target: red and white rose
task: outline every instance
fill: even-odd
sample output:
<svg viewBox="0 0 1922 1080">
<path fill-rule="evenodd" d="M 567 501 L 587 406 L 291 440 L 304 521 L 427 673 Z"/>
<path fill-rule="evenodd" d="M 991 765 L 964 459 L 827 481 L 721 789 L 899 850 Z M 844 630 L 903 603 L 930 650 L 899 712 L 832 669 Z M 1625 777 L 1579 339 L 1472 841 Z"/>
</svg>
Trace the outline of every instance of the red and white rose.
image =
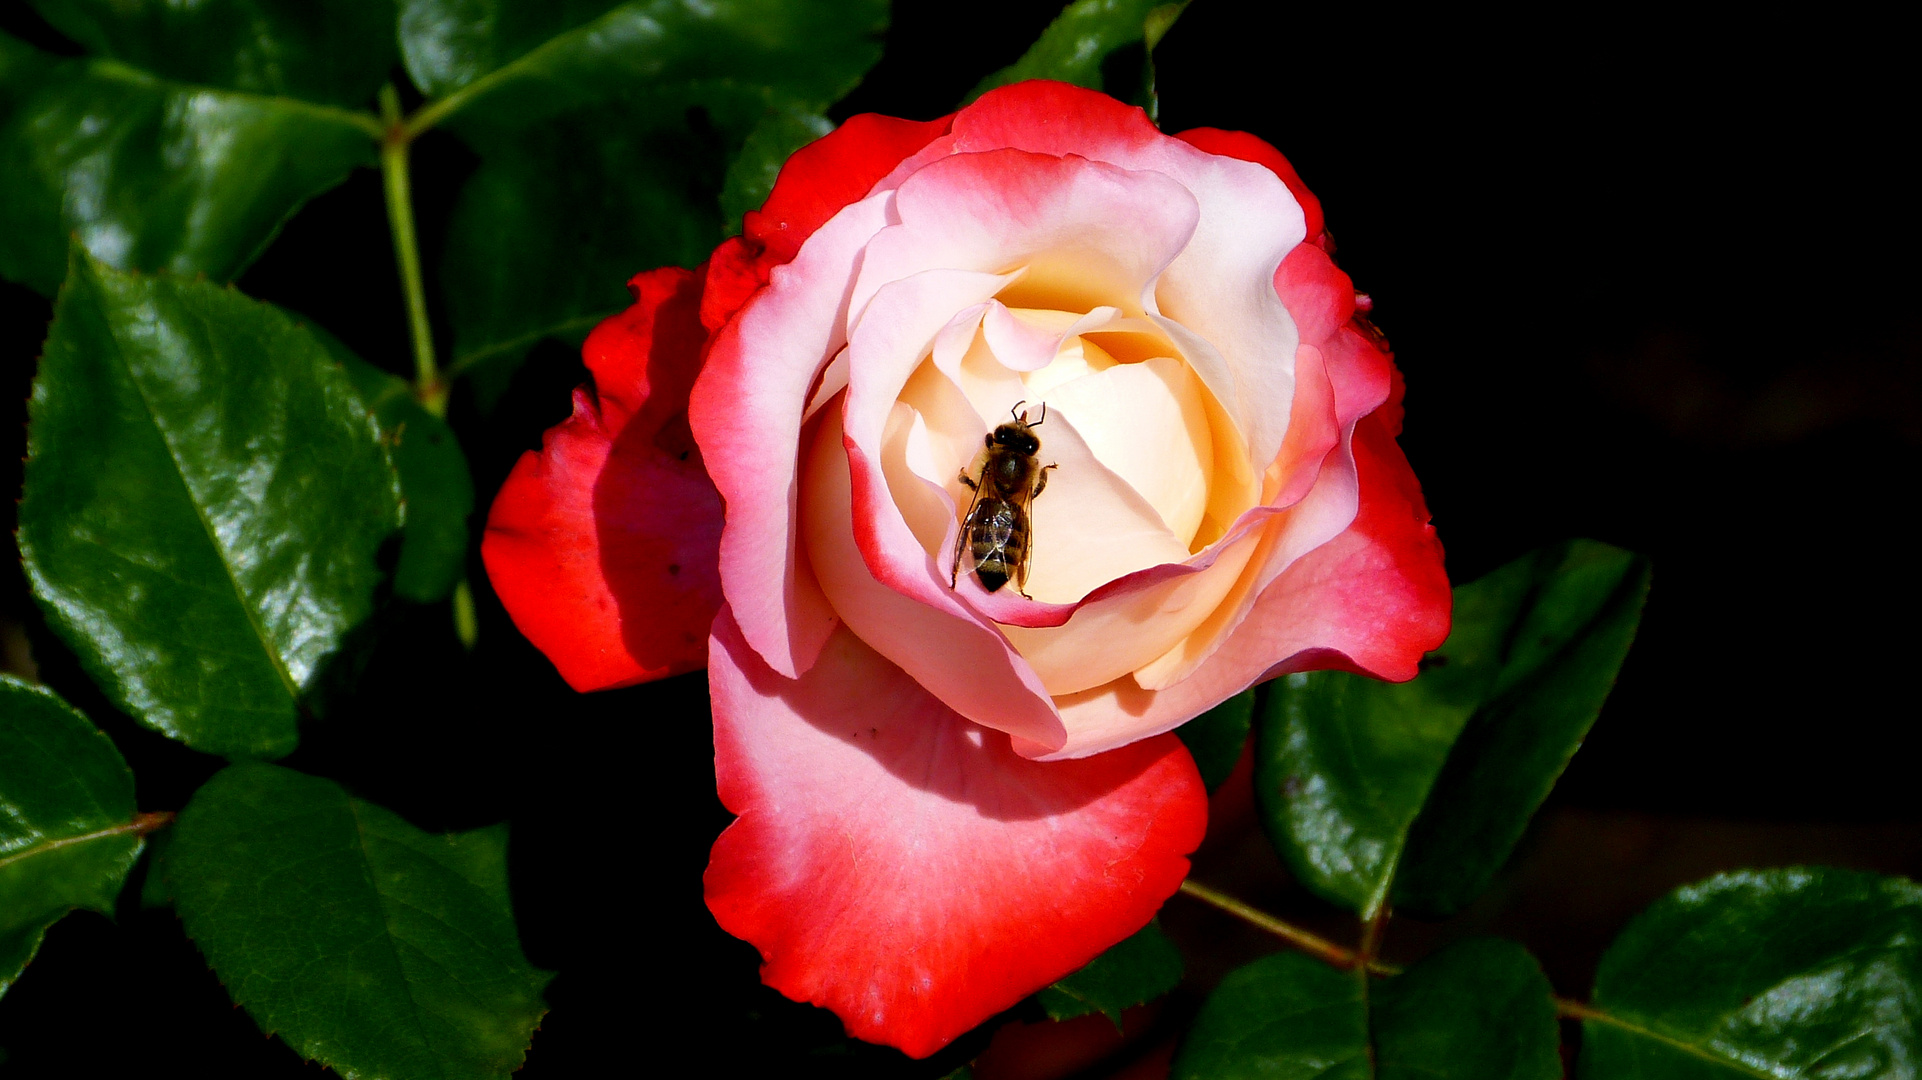
<svg viewBox="0 0 1922 1080">
<path fill-rule="evenodd" d="M 584 348 L 594 385 L 577 392 L 574 415 L 520 462 L 494 504 L 482 550 L 494 585 L 520 627 L 583 691 L 709 668 L 720 797 L 739 817 L 713 848 L 707 899 L 720 925 L 761 948 L 769 985 L 838 1012 L 852 1034 L 924 1056 L 1140 928 L 1180 883 L 1205 826 L 1206 792 L 1173 728 L 1255 682 L 1286 672 L 1331 667 L 1402 680 L 1447 633 L 1449 591 L 1420 491 L 1398 446 L 1400 378 L 1329 253 L 1318 204 L 1277 151 L 1250 135 L 1206 129 L 1166 137 L 1136 108 L 1060 83 L 1007 86 L 934 123 L 861 115 L 792 157 L 764 208 L 695 272 L 663 268 L 634 279 L 635 307 L 601 324 Z M 1037 419 L 1048 486 L 1033 502 L 1030 594 L 949 575 L 970 493 L 959 476 L 1019 402 Z"/>
</svg>

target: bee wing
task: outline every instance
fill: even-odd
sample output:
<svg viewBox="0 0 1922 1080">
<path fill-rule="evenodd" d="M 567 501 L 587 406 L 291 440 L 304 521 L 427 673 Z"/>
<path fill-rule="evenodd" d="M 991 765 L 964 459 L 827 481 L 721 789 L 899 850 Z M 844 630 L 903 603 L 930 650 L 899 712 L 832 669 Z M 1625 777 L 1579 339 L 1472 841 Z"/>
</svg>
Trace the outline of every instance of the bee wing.
<svg viewBox="0 0 1922 1080">
<path fill-rule="evenodd" d="M 1012 494 L 1008 500 L 1013 507 L 1015 527 L 1020 534 L 1016 557 L 1012 561 L 1013 576 L 1017 589 L 1026 595 L 1025 588 L 1031 564 L 1034 541 L 1031 512 L 1033 497 L 1033 484 L 1024 484 L 1018 492 Z"/>
<path fill-rule="evenodd" d="M 951 588 L 957 584 L 964 555 L 968 555 L 972 571 L 971 538 L 975 519 L 981 503 L 982 489 L 985 485 L 985 463 L 988 452 L 984 449 L 976 458 L 971 471 L 975 481 L 968 507 L 956 536 L 951 564 Z"/>
</svg>

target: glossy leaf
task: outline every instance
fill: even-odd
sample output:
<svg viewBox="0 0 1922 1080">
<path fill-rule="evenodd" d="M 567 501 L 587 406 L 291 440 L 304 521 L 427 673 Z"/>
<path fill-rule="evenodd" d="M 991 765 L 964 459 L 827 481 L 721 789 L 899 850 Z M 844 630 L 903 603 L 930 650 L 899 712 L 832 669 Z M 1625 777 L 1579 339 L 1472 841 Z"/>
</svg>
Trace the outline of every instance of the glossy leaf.
<svg viewBox="0 0 1922 1080">
<path fill-rule="evenodd" d="M 1416 905 L 1449 910 L 1484 888 L 1594 719 L 1632 637 L 1647 584 L 1647 561 L 1604 545 L 1581 541 L 1534 553 L 1456 590 L 1450 638 L 1424 661 L 1422 674 L 1410 683 L 1389 684 L 1342 673 L 1325 672 L 1290 675 L 1271 684 L 1257 731 L 1255 787 L 1264 825 L 1295 877 L 1319 894 L 1371 918 L 1410 870 L 1412 836 L 1428 836 L 1424 849 L 1441 851 L 1416 867 L 1417 887 L 1396 894 Z M 1501 786 L 1488 807 L 1460 805 L 1488 786 Z M 1466 778 L 1442 786 L 1451 768 Z M 1477 740 L 1460 741 L 1464 732 L 1481 730 Z"/>
<path fill-rule="evenodd" d="M 231 767 L 209 781 L 180 815 L 168 854 L 169 878 L 182 924 L 234 998 L 266 1032 L 277 1034 L 302 1055 L 348 1076 L 455 1078 L 505 1077 L 521 1064 L 543 1009 L 541 990 L 552 976 L 531 966 L 520 951 L 508 893 L 505 825 L 440 836 L 420 831 L 385 809 L 350 797 L 336 784 L 277 767 L 251 762 Z"/>
<path fill-rule="evenodd" d="M 1017 62 L 984 78 L 965 98 L 968 103 L 991 89 L 1029 79 L 1051 79 L 1105 92 L 1153 111 L 1152 51 L 1186 6 L 1186 0 L 1077 0 L 1067 6 Z"/>
<path fill-rule="evenodd" d="M 1558 1028 L 1551 987 L 1534 959 L 1521 946 L 1503 939 L 1481 938 L 1457 943 L 1433 954 L 1404 974 L 1371 985 L 1371 1025 L 1374 1032 L 1376 1075 L 1380 1080 L 1558 1080 L 1562 1075 Z"/>
<path fill-rule="evenodd" d="M 1231 972 L 1207 999 L 1178 1051 L 1170 1075 L 1175 1080 L 1367 1080 L 1371 1077 L 1366 976 L 1350 971 L 1341 971 L 1299 953 L 1285 952 L 1272 955 Z"/>
<path fill-rule="evenodd" d="M 0 994 L 4 994 L 36 952 L 45 930 L 74 907 L 110 913 L 126 876 L 142 849 L 141 828 L 135 824 L 134 778 L 112 741 L 51 691 L 0 674 Z"/>
<path fill-rule="evenodd" d="M 281 225 L 305 200 L 340 183 L 354 166 L 374 163 L 373 118 L 332 106 L 164 78 L 115 59 L 50 60 L 6 38 L 0 103 L 12 102 L 0 119 L 0 274 L 51 295 L 63 279 L 70 236 L 95 257 L 116 266 L 232 280 L 265 248 Z"/>
<path fill-rule="evenodd" d="M 211 87 L 348 107 L 361 107 L 370 100 L 397 58 L 394 0 L 164 0 L 32 0 L 46 21 L 95 55 L 120 61 L 165 79 Z"/>
<path fill-rule="evenodd" d="M 673 0 L 555 4 L 537 0 L 407 0 L 402 7 L 402 50 L 415 82 L 434 97 L 424 115 L 453 128 L 479 151 L 484 162 L 458 198 L 442 270 L 457 370 L 482 369 L 476 387 L 484 405 L 505 387 L 507 375 L 535 342 L 550 336 L 577 342 L 598 320 L 627 306 L 626 281 L 641 271 L 668 264 L 694 266 L 723 238 L 720 196 L 728 169 L 751 132 L 763 129 L 761 153 L 794 137 L 782 116 L 801 126 L 847 92 L 877 58 L 888 11 L 882 0 L 731 0 L 695 5 Z M 756 167 L 751 157 L 740 166 L 742 186 Z"/>
<path fill-rule="evenodd" d="M 414 602 L 431 603 L 445 598 L 465 573 L 468 542 L 468 520 L 473 511 L 475 496 L 471 474 L 459 443 L 448 424 L 422 407 L 406 382 L 358 358 L 330 335 L 315 331 L 340 364 L 378 422 L 396 468 L 405 505 L 405 521 L 400 552 L 393 579 L 394 594 Z"/>
<path fill-rule="evenodd" d="M 1588 1080 L 1734 1080 L 1738 1078 L 1909 1077 L 1922 1059 L 1922 888 L 1907 880 L 1836 869 L 1796 868 L 1724 874 L 1670 894 L 1632 921 L 1600 961 L 1592 1004 L 1602 1017 L 1584 1022 L 1581 1076 Z"/>
<path fill-rule="evenodd" d="M 1100 1011 L 1120 1027 L 1122 1010 L 1163 997 L 1178 985 L 1184 972 L 1180 951 L 1155 922 L 1151 921 L 1145 928 L 1102 953 L 1081 970 L 1040 991 L 1036 998 L 1051 1019 L 1064 1020 Z"/>
<path fill-rule="evenodd" d="M 724 232 L 729 235 L 740 233 L 745 213 L 760 208 L 770 195 L 781 168 L 794 152 L 831 132 L 834 125 L 818 113 L 796 108 L 779 108 L 768 112 L 748 134 L 742 147 L 728 166 L 720 201 Z"/>
<path fill-rule="evenodd" d="M 1176 729 L 1176 733 L 1191 752 L 1207 788 L 1211 793 L 1224 782 L 1240 758 L 1248 739 L 1256 703 L 1256 691 L 1251 689 L 1239 693 Z"/>
<path fill-rule="evenodd" d="M 568 0 L 402 0 L 400 28 L 402 55 L 412 80 L 449 115 L 458 114 L 461 132 L 517 130 L 585 106 L 641 98 L 680 100 L 683 108 L 729 100 L 769 104 L 771 91 L 808 105 L 823 107 L 847 93 L 878 57 L 887 21 L 887 5 L 879 0 L 715 0 L 697 5 L 678 0 Z"/>
<path fill-rule="evenodd" d="M 401 524 L 398 481 L 378 428 L 346 377 L 314 335 L 278 309 L 211 284 L 123 274 L 81 256 L 62 290 L 32 398 L 19 536 L 31 585 L 52 625 L 117 705 L 145 724 L 206 752 L 235 756 L 278 756 L 295 747 L 297 719 L 343 639 L 372 612 L 376 547 Z"/>
<path fill-rule="evenodd" d="M 1649 559 L 1595 541 L 1575 540 L 1540 551 L 1527 560 L 1527 579 L 1516 569 L 1508 587 L 1525 598 L 1504 646 L 1501 667 L 1486 698 L 1464 729 L 1410 834 L 1392 895 L 1397 908 L 1438 915 L 1459 910 L 1488 887 L 1597 718 L 1633 641 L 1651 582 Z"/>
</svg>

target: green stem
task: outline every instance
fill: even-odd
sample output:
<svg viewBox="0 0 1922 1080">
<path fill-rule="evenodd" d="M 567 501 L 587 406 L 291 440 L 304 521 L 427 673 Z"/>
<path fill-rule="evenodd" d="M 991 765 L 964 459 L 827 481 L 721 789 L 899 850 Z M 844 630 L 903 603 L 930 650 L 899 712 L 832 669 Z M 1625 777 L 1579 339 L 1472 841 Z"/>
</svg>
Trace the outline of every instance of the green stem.
<svg viewBox="0 0 1922 1080">
<path fill-rule="evenodd" d="M 1376 959 L 1370 954 L 1379 943 L 1382 924 L 1386 922 L 1386 912 L 1379 913 L 1364 929 L 1364 951 L 1351 950 L 1219 892 L 1191 881 L 1184 881 L 1179 888 L 1181 892 L 1239 918 L 1336 967 L 1347 969 L 1363 968 L 1371 975 L 1392 976 L 1402 974 L 1403 968 Z M 1708 1056 L 1700 1050 L 1596 1009 L 1582 1002 L 1550 995 L 1558 1017 L 1609 1023 L 1688 1050 L 1698 1056 Z"/>
<path fill-rule="evenodd" d="M 402 121 L 397 91 L 391 82 L 380 89 L 379 102 L 384 129 L 381 145 L 381 164 L 388 215 L 398 268 L 405 293 L 416 369 L 415 395 L 432 415 L 444 416 L 447 389 L 438 372 L 427 308 L 412 208 L 408 153 L 411 139 Z"/>
<path fill-rule="evenodd" d="M 1243 920 L 1334 966 L 1348 969 L 1363 967 L 1372 974 L 1393 975 L 1401 973 L 1399 967 L 1371 959 L 1364 961 L 1360 953 L 1346 948 L 1306 930 L 1190 880 L 1182 883 L 1180 891 Z"/>
<path fill-rule="evenodd" d="M 470 652 L 476 647 L 478 640 L 478 621 L 471 587 L 468 579 L 464 576 L 456 586 L 452 596 L 452 611 L 457 637 L 464 648 Z"/>
</svg>

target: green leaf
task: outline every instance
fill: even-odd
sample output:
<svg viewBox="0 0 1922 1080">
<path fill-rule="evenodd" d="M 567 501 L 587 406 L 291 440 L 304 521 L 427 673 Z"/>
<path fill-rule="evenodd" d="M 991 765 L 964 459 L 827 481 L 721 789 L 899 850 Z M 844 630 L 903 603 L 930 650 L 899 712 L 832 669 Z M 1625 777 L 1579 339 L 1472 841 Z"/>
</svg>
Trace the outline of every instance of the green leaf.
<svg viewBox="0 0 1922 1080">
<path fill-rule="evenodd" d="M 1435 953 L 1405 973 L 1372 985 L 1371 1015 L 1378 1080 L 1557 1080 L 1562 1076 L 1557 1019 L 1550 985 L 1535 961 L 1519 944 L 1483 937 L 1460 942 Z"/>
<path fill-rule="evenodd" d="M 164 0 L 32 0 L 49 23 L 96 55 L 120 61 L 164 79 L 262 95 L 351 107 L 363 106 L 385 79 L 397 56 L 394 0 Z"/>
<path fill-rule="evenodd" d="M 1256 690 L 1249 689 L 1232 697 L 1176 729 L 1176 733 L 1191 752 L 1208 790 L 1212 793 L 1224 782 L 1239 759 L 1247 742 L 1256 701 Z"/>
<path fill-rule="evenodd" d="M 1151 0 L 1077 0 L 1067 6 L 1020 59 L 1013 64 L 987 76 L 968 94 L 964 102 L 971 102 L 991 89 L 1030 79 L 1053 79 L 1104 92 L 1148 109 L 1154 118 L 1154 79 L 1151 55 L 1161 38 L 1177 19 L 1188 1 L 1170 2 Z"/>
<path fill-rule="evenodd" d="M 1160 929 L 1157 922 L 1152 921 L 1140 931 L 1102 953 L 1082 969 L 1037 993 L 1037 1000 L 1052 1020 L 1063 1020 L 1097 1012 L 1106 1015 L 1119 1029 L 1122 1010 L 1160 998 L 1175 988 L 1183 976 L 1183 964 L 1179 950 Z"/>
<path fill-rule="evenodd" d="M 1836 869 L 1795 868 L 1723 874 L 1672 893 L 1632 921 L 1600 961 L 1592 1003 L 1600 1015 L 1584 1022 L 1581 1075 L 1588 1080 L 1737 1080 L 1741 1078 L 1910 1077 L 1922 1059 L 1922 888 L 1904 879 Z"/>
<path fill-rule="evenodd" d="M 1453 631 L 1412 682 L 1394 685 L 1332 671 L 1291 675 L 1272 683 L 1257 727 L 1255 789 L 1265 828 L 1295 876 L 1318 894 L 1371 918 L 1394 891 L 1397 902 L 1448 911 L 1484 888 L 1592 723 L 1634 632 L 1647 586 L 1647 561 L 1605 545 L 1579 541 L 1536 552 L 1455 590 Z"/>
<path fill-rule="evenodd" d="M 1501 664 L 1488 695 L 1464 729 L 1411 832 L 1393 892 L 1394 903 L 1405 910 L 1441 914 L 1459 910 L 1488 887 L 1598 716 L 1636 634 L 1652 575 L 1648 558 L 1594 541 L 1575 540 L 1545 549 L 1500 572 L 1511 595 L 1522 598 L 1518 615 L 1508 628 Z"/>
<path fill-rule="evenodd" d="M 507 1076 L 522 1063 L 534 1028 L 545 1010 L 540 992 L 552 976 L 529 965 L 519 948 L 508 891 L 505 825 L 440 836 L 420 831 L 386 809 L 350 797 L 336 784 L 278 767 L 250 762 L 228 768 L 206 783 L 179 817 L 168 855 L 169 875 L 182 924 L 234 998 L 266 1032 L 278 1034 L 300 1054 L 349 1076 L 459 1079 Z"/>
<path fill-rule="evenodd" d="M 578 341 L 599 320 L 631 303 L 623 287 L 634 274 L 663 265 L 694 266 L 723 238 L 720 196 L 728 170 L 751 133 L 765 128 L 764 145 L 793 137 L 784 125 L 821 112 L 855 85 L 877 58 L 888 11 L 883 0 L 749 0 L 550 3 L 545 0 L 402 0 L 402 51 L 414 81 L 436 99 L 421 111 L 422 123 L 446 123 L 478 150 L 484 162 L 458 198 L 441 273 L 453 335 L 453 372 L 481 369 L 476 388 L 484 406 L 505 387 L 508 376 L 533 344 L 549 336 Z M 738 183 L 748 185 L 754 165 L 749 157 Z"/>
<path fill-rule="evenodd" d="M 441 275 L 454 334 L 455 372 L 477 369 L 476 390 L 485 409 L 504 391 L 513 369 L 535 343 L 549 336 L 579 342 L 597 322 L 633 303 L 625 284 L 636 273 L 661 265 L 695 266 L 722 239 L 717 202 L 694 195 L 718 189 L 725 162 L 720 150 L 686 128 L 649 130 L 623 121 L 617 109 L 572 116 L 545 126 L 491 152 L 457 197 Z"/>
<path fill-rule="evenodd" d="M 835 126 L 820 113 L 794 108 L 779 108 L 769 112 L 748 134 L 740 151 L 729 165 L 720 198 L 720 203 L 725 232 L 730 235 L 741 232 L 744 214 L 762 207 L 770 195 L 781 168 L 794 152 L 831 132 Z"/>
<path fill-rule="evenodd" d="M 173 835 L 172 829 L 165 829 L 148 837 L 145 875 L 141 882 L 139 903 L 142 910 L 172 906 L 172 891 L 166 875 L 165 856 Z"/>
<path fill-rule="evenodd" d="M 77 906 L 110 914 L 126 876 L 141 851 L 143 826 L 135 822 L 134 778 L 111 740 L 51 691 L 0 674 L 0 994 L 4 994 L 36 952 L 46 928 Z"/>
<path fill-rule="evenodd" d="M 406 382 L 360 359 L 330 335 L 315 327 L 314 332 L 339 363 L 378 422 L 396 467 L 406 509 L 400 554 L 393 581 L 394 594 L 415 602 L 430 603 L 444 599 L 465 574 L 468 539 L 468 518 L 473 512 L 475 496 L 469 465 L 450 426 L 421 406 Z"/>
<path fill-rule="evenodd" d="M 207 752 L 233 756 L 278 756 L 294 749 L 297 718 L 346 635 L 372 612 L 377 546 L 400 525 L 399 486 L 377 424 L 320 341 L 281 310 L 207 283 L 123 274 L 79 255 L 58 302 L 32 398 L 19 538 L 32 588 L 53 626 L 116 704 L 146 725 Z"/>
<path fill-rule="evenodd" d="M 435 103 L 437 116 L 460 113 L 463 135 L 482 130 L 522 130 L 555 116 L 607 101 L 665 96 L 680 99 L 685 107 L 727 100 L 771 103 L 770 91 L 821 108 L 848 93 L 878 57 L 888 11 L 883 0 L 711 0 L 697 5 L 680 0 L 569 0 L 401 0 L 401 51 L 411 78 Z"/>
<path fill-rule="evenodd" d="M 1284 951 L 1232 971 L 1207 999 L 1177 1054 L 1170 1075 L 1173 1080 L 1367 1080 L 1371 1077 L 1366 977 L 1358 972 L 1340 971 L 1302 954 Z"/>
<path fill-rule="evenodd" d="M 93 256 L 114 266 L 232 280 L 257 256 L 302 202 L 340 183 L 355 166 L 374 163 L 375 119 L 329 105 L 169 79 L 112 58 L 53 61 L 8 38 L 0 51 L 0 105 L 10 105 L 0 117 L 0 274 L 51 295 L 63 279 L 70 236 Z M 110 10 L 105 3 L 72 8 L 72 15 Z M 161 12 L 154 3 L 141 11 Z"/>
</svg>

